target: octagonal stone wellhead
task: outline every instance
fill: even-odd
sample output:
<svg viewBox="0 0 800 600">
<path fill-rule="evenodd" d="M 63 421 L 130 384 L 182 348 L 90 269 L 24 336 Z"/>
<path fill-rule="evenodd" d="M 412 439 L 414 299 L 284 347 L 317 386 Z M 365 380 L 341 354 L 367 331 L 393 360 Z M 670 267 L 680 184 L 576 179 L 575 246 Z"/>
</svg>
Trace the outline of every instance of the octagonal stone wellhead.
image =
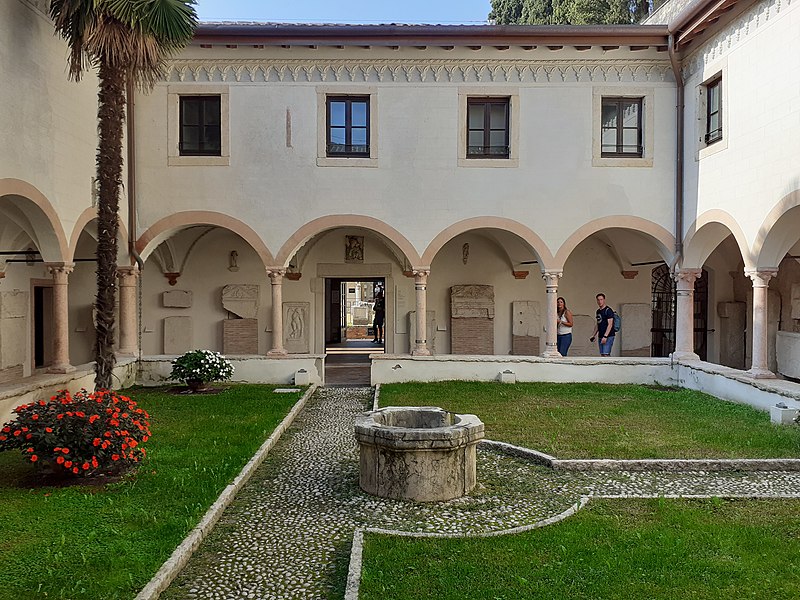
<svg viewBox="0 0 800 600">
<path fill-rule="evenodd" d="M 387 407 L 357 416 L 355 423 L 355 435 L 360 447 L 360 486 L 365 492 L 384 498 L 416 500 L 423 502 L 442 501 L 464 496 L 472 490 L 476 483 L 476 445 L 484 436 L 484 425 L 475 415 L 452 413 L 437 407 Z"/>
</svg>

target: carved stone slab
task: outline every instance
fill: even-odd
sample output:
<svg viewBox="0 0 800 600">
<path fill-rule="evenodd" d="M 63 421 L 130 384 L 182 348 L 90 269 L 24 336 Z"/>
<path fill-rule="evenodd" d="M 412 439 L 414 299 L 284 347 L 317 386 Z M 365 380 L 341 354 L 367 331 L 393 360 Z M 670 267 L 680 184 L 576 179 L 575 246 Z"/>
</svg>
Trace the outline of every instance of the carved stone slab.
<svg viewBox="0 0 800 600">
<path fill-rule="evenodd" d="M 284 347 L 288 353 L 297 354 L 306 354 L 309 352 L 310 340 L 310 302 L 283 302 L 283 311 Z"/>
<path fill-rule="evenodd" d="M 485 285 L 457 285 L 451 287 L 451 318 L 455 319 L 460 318 L 486 318 L 493 319 L 495 315 L 493 286 Z"/>
<path fill-rule="evenodd" d="M 25 361 L 28 335 L 27 334 L 27 318 L 29 303 L 29 293 L 24 291 L 0 292 L 0 369 L 22 365 Z"/>
<path fill-rule="evenodd" d="M 620 305 L 620 310 L 623 326 L 618 334 L 618 340 L 620 344 L 621 356 L 649 356 L 651 352 L 652 338 L 651 328 L 652 324 L 652 308 L 650 304 L 640 303 L 629 303 Z"/>
<path fill-rule="evenodd" d="M 720 352 L 720 364 L 732 368 L 745 369 L 745 331 L 747 322 L 746 303 L 742 302 L 720 302 L 717 306 L 717 313 L 720 318 L 719 336 Z"/>
<path fill-rule="evenodd" d="M 224 309 L 243 319 L 256 318 L 259 305 L 259 286 L 246 284 L 232 284 L 224 287 L 222 291 L 222 302 Z"/>
<path fill-rule="evenodd" d="M 226 355 L 235 355 L 258 354 L 258 320 L 254 319 L 228 319 L 223 321 L 223 353 Z"/>
<path fill-rule="evenodd" d="M 170 308 L 190 308 L 192 305 L 193 295 L 192 291 L 180 290 L 173 290 L 164 292 L 163 291 L 162 298 L 163 307 Z"/>
<path fill-rule="evenodd" d="M 794 283 L 791 287 L 791 319 L 800 319 L 800 284 Z"/>
<path fill-rule="evenodd" d="M 193 336 L 192 317 L 188 316 L 175 316 L 164 318 L 164 354 L 182 354 L 192 349 L 193 341 Z"/>
<path fill-rule="evenodd" d="M 513 336 L 528 336 L 539 337 L 542 333 L 542 316 L 540 303 L 536 301 L 514 301 L 512 304 L 512 311 L 513 317 L 512 330 Z"/>
</svg>

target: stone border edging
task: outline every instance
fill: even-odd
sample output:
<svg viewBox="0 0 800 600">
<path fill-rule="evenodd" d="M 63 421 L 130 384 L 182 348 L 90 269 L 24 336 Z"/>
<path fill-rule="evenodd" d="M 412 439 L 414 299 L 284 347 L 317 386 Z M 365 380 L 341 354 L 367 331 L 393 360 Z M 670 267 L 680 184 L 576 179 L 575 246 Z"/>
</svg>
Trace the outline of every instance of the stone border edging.
<svg viewBox="0 0 800 600">
<path fill-rule="evenodd" d="M 414 532 L 376 528 L 357 528 L 354 533 L 350 559 L 350 566 L 348 572 L 348 577 L 344 600 L 358 600 L 363 558 L 363 545 L 364 533 L 374 533 L 401 537 L 450 539 L 465 538 L 484 538 L 511 535 L 551 525 L 566 519 L 585 507 L 591 499 L 587 496 L 582 496 L 580 500 L 562 512 L 552 517 L 526 525 L 515 527 L 510 529 L 470 534 L 458 534 L 423 532 Z"/>
<path fill-rule="evenodd" d="M 556 470 L 575 471 L 665 471 L 670 472 L 693 471 L 800 471 L 800 459 L 789 458 L 767 459 L 598 459 L 559 459 L 537 451 L 503 442 L 485 439 L 479 443 L 510 455 L 520 457 Z"/>
<path fill-rule="evenodd" d="M 318 384 L 312 384 L 270 435 L 236 477 L 222 492 L 218 498 L 211 506 L 200 521 L 190 532 L 141 591 L 136 595 L 134 600 L 156 600 L 188 562 L 194 552 L 208 535 L 240 489 L 244 486 L 264 460 L 270 451 L 306 404 L 308 400 L 318 387 Z"/>
</svg>

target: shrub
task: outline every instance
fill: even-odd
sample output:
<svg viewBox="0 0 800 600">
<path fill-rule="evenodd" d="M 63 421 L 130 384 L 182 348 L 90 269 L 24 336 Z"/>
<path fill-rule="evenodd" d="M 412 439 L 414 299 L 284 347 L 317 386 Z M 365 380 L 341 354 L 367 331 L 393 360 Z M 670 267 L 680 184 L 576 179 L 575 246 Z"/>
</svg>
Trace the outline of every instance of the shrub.
<svg viewBox="0 0 800 600">
<path fill-rule="evenodd" d="M 62 469 L 73 476 L 90 476 L 102 473 L 119 473 L 131 467 L 147 455 L 142 445 L 150 438 L 148 414 L 129 398 L 106 390 L 89 393 L 83 389 L 73 395 L 63 389 L 47 401 L 43 400 L 15 407 L 16 418 L 5 425 L 0 432 L 0 450 L 21 449 L 31 462 L 48 464 L 57 472 Z"/>
<path fill-rule="evenodd" d="M 220 353 L 208 350 L 192 350 L 175 359 L 172 363 L 172 370 L 170 378 L 176 380 L 181 380 L 185 382 L 194 381 L 205 384 L 214 381 L 223 381 L 231 378 L 234 371 L 233 365 Z"/>
</svg>

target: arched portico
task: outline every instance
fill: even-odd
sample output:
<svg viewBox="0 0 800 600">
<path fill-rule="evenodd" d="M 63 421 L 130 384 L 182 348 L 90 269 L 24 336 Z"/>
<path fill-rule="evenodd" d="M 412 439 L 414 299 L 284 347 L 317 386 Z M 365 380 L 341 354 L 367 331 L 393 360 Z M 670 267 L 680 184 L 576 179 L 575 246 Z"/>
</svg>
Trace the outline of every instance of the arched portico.
<svg viewBox="0 0 800 600">
<path fill-rule="evenodd" d="M 7 223 L 12 223 L 27 234 L 36 246 L 44 261 L 49 262 L 63 262 L 68 260 L 69 253 L 66 238 L 59 217 L 49 200 L 34 186 L 21 180 L 3 177 L 0 181 L 0 213 Z"/>
<path fill-rule="evenodd" d="M 737 245 L 746 269 L 754 266 L 748 243 L 743 231 L 731 214 L 719 209 L 714 209 L 705 212 L 696 218 L 689 228 L 685 237 L 683 259 L 681 267 L 687 269 L 701 269 L 709 257 L 720 244 L 727 238 L 732 235 Z"/>
</svg>

